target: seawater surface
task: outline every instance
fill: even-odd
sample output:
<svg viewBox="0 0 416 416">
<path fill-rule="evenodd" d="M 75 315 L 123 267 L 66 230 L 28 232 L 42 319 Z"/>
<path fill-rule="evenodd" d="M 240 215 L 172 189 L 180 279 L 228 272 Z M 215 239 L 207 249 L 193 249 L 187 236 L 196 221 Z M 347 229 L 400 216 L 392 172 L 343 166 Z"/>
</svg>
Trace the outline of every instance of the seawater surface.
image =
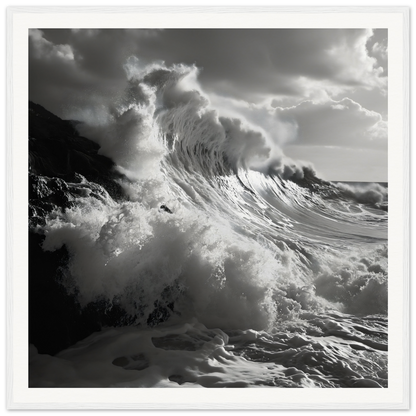
<svg viewBox="0 0 416 416">
<path fill-rule="evenodd" d="M 388 387 L 387 360 L 388 331 L 387 308 L 388 283 L 387 222 L 388 187 L 384 184 L 327 182 L 317 178 L 311 167 L 300 165 L 286 158 L 264 133 L 236 118 L 220 117 L 201 91 L 189 88 L 188 80 L 195 68 L 154 66 L 142 69 L 133 60 L 127 70 L 130 86 L 104 121 L 86 122 L 78 126 L 81 134 L 98 142 L 104 155 L 111 157 L 124 177 L 120 182 L 125 194 L 125 199 L 115 202 L 100 185 L 90 183 L 82 176 L 73 184 L 80 196 L 72 208 L 54 210 L 36 230 L 45 235 L 43 250 L 53 251 L 65 246 L 71 255 L 60 282 L 83 308 L 97 301 L 104 302 L 109 310 L 116 306 L 125 312 L 124 324 L 103 329 L 54 356 L 38 353 L 35 345 L 30 346 L 30 387 Z"/>
</svg>

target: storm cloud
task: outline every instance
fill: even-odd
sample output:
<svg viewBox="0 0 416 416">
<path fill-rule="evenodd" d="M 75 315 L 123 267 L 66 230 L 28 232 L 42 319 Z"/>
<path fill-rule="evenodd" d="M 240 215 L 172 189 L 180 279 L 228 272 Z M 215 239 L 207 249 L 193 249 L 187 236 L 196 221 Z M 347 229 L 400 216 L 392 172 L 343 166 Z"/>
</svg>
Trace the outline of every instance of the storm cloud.
<svg viewBox="0 0 416 416">
<path fill-rule="evenodd" d="M 107 107 L 119 101 L 128 85 L 125 64 L 134 56 L 143 67 L 155 62 L 163 62 L 168 66 L 181 63 L 199 68 L 197 81 L 212 103 L 219 104 L 225 115 L 244 116 L 248 122 L 263 130 L 279 145 L 287 143 L 298 146 L 330 146 L 378 150 L 382 153 L 387 151 L 387 31 L 382 29 L 171 29 L 90 29 L 32 29 L 29 34 L 29 98 L 64 118 L 103 117 Z"/>
</svg>

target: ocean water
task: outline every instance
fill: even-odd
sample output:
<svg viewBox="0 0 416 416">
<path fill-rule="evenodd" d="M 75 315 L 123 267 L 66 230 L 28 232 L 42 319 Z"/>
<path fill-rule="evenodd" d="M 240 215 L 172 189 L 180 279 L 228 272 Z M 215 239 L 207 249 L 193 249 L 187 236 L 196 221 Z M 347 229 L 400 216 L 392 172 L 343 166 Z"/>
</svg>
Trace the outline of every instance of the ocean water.
<svg viewBox="0 0 416 416">
<path fill-rule="evenodd" d="M 143 67 L 133 60 L 126 68 L 129 84 L 109 108 L 95 117 L 85 111 L 78 116 L 85 121 L 78 125 L 81 134 L 99 143 L 102 153 L 113 160 L 124 177 L 120 182 L 126 197 L 117 202 L 101 187 L 82 178 L 72 185 L 81 195 L 71 209 L 52 211 L 38 231 L 46 235 L 43 250 L 53 251 L 65 246 L 71 255 L 60 282 L 83 308 L 97 301 L 104 302 L 109 311 L 116 306 L 125 311 L 125 324 L 101 330 L 54 356 L 38 353 L 35 345 L 30 346 L 29 386 L 36 387 L 297 387 L 305 388 L 350 387 L 388 387 L 388 320 L 387 185 L 370 183 L 332 183 L 318 179 L 312 168 L 288 159 L 268 134 L 243 118 L 222 116 L 196 84 L 196 69 L 178 65 L 168 68 L 161 64 Z"/>
</svg>

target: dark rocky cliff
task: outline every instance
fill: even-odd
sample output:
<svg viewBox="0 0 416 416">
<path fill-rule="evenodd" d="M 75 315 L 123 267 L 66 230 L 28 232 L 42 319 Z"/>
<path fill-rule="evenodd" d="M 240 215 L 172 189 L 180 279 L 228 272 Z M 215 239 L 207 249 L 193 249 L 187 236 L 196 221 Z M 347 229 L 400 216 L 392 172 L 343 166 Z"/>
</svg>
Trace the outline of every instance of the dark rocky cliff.
<svg viewBox="0 0 416 416">
<path fill-rule="evenodd" d="M 44 236 L 38 226 L 44 223 L 46 215 L 54 209 L 64 210 L 73 205 L 87 190 L 89 196 L 100 198 L 107 192 L 113 199 L 121 200 L 123 196 L 121 187 L 117 181 L 121 176 L 113 170 L 114 165 L 111 160 L 99 154 L 99 145 L 79 135 L 75 127 L 75 122 L 62 120 L 39 105 L 29 102 L 29 277 L 29 343 L 34 344 L 40 353 L 54 354 L 84 338 L 104 326 L 122 324 L 126 318 L 124 312 L 114 307 L 108 312 L 105 304 L 98 302 L 81 310 L 74 297 L 68 295 L 60 280 L 70 257 L 65 247 L 53 252 L 45 252 L 42 248 Z"/>
</svg>

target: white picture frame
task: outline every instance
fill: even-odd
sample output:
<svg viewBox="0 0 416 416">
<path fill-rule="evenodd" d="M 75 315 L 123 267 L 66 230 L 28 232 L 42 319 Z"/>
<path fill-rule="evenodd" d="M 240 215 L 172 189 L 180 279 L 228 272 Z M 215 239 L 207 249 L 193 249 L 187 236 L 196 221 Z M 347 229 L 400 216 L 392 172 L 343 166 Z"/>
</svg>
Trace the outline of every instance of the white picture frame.
<svg viewBox="0 0 416 416">
<path fill-rule="evenodd" d="M 3 6 L 3 118 L 5 122 L 2 145 L 3 165 L 3 258 L 5 262 L 3 268 L 3 413 L 12 415 L 35 414 L 319 414 L 372 414 L 405 415 L 413 412 L 414 402 L 414 8 L 406 2 L 394 2 L 375 5 L 371 2 L 301 3 L 267 2 L 245 3 L 208 2 L 200 3 L 128 2 L 115 4 L 80 2 L 36 3 L 12 2 Z M 269 389 L 193 389 L 191 395 L 188 389 L 165 389 L 162 394 L 158 389 L 148 389 L 139 393 L 130 389 L 69 389 L 29 388 L 27 380 L 28 367 L 27 306 L 27 276 L 28 254 L 24 251 L 27 244 L 27 175 L 28 29 L 33 28 L 53 28 L 60 27 L 80 28 L 155 27 L 230 27 L 387 27 L 389 35 L 389 133 L 389 212 L 389 389 L 359 389 L 285 390 L 282 398 Z"/>
</svg>

